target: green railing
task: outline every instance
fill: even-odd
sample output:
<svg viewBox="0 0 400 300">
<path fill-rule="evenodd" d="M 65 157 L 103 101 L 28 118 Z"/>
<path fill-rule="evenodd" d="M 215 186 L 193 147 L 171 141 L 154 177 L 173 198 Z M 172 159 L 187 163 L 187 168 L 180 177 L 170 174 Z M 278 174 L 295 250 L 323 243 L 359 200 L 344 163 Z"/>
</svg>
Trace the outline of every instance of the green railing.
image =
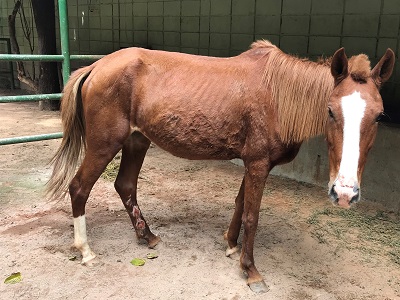
<svg viewBox="0 0 400 300">
<path fill-rule="evenodd" d="M 95 60 L 100 59 L 103 55 L 70 55 L 69 46 L 68 23 L 67 0 L 58 0 L 59 17 L 60 23 L 61 55 L 35 55 L 13 54 L 0 54 L 0 60 L 9 61 L 58 61 L 62 62 L 62 73 L 64 86 L 66 83 L 70 75 L 70 60 Z M 57 100 L 61 99 L 62 93 L 56 93 L 54 94 L 20 95 L 18 96 L 0 96 L 0 103 L 29 101 L 48 100 Z M 11 144 L 37 141 L 44 140 L 62 138 L 62 132 L 45 134 L 38 135 L 6 138 L 0 139 L 0 146 Z"/>
</svg>

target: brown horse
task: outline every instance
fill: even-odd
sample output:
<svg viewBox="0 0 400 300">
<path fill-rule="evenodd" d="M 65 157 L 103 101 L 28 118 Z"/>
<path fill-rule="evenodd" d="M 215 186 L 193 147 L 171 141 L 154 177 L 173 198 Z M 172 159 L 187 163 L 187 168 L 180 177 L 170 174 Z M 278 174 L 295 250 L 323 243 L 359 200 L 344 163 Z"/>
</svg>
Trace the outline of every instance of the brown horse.
<svg viewBox="0 0 400 300">
<path fill-rule="evenodd" d="M 248 284 L 253 291 L 262 292 L 269 290 L 254 263 L 253 248 L 261 199 L 267 176 L 274 166 L 291 161 L 296 155 L 303 141 L 317 135 L 326 134 L 329 147 L 330 177 L 329 193 L 335 204 L 347 207 L 360 199 L 360 181 L 367 154 L 373 143 L 377 129 L 377 121 L 384 110 L 378 88 L 391 76 L 394 63 L 394 52 L 389 49 L 371 72 L 367 56 L 359 55 L 348 60 L 343 49 L 337 51 L 330 62 L 317 63 L 287 55 L 267 41 L 258 41 L 247 51 L 236 57 L 218 58 L 133 48 L 117 51 L 86 67 L 77 70 L 71 77 L 64 90 L 61 113 L 64 130 L 62 143 L 53 160 L 54 170 L 47 187 L 51 197 L 62 197 L 69 187 L 74 221 L 75 246 L 82 252 L 82 263 L 87 263 L 95 257 L 87 242 L 85 215 L 85 205 L 92 187 L 113 157 L 122 149 L 122 159 L 115 186 L 130 217 L 138 237 L 145 239 L 152 248 L 161 240 L 151 232 L 139 208 L 136 195 L 138 175 L 151 141 L 163 149 L 177 156 L 189 159 L 201 159 L 228 160 L 239 157 L 244 161 L 245 172 L 237 198 L 234 214 L 226 236 L 228 242 L 227 257 L 238 250 L 237 245 L 240 228 L 244 226 L 240 265 L 248 277 Z M 75 176 L 78 159 L 84 148 L 85 156 Z"/>
</svg>

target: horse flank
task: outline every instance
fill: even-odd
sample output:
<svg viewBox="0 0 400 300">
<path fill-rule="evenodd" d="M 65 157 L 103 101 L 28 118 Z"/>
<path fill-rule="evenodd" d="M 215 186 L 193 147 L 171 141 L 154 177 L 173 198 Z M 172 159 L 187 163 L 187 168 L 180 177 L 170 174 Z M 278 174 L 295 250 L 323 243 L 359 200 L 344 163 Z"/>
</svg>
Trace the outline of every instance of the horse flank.
<svg viewBox="0 0 400 300">
<path fill-rule="evenodd" d="M 62 199 L 66 197 L 69 185 L 74 175 L 80 159 L 81 155 L 85 148 L 85 129 L 83 112 L 81 106 L 81 97 L 80 93 L 81 85 L 85 79 L 95 66 L 93 65 L 79 69 L 74 72 L 65 86 L 61 104 L 61 116 L 63 127 L 63 138 L 60 146 L 50 163 L 54 165 L 52 174 L 46 185 L 46 196 L 50 199 Z"/>
</svg>

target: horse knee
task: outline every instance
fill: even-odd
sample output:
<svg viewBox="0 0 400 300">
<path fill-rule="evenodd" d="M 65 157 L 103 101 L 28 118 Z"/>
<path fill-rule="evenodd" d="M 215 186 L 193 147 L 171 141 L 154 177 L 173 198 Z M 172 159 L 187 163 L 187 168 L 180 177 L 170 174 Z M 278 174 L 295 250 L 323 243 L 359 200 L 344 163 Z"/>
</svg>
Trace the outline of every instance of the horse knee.
<svg viewBox="0 0 400 300">
<path fill-rule="evenodd" d="M 246 231 L 253 230 L 257 227 L 258 223 L 258 218 L 252 214 L 243 214 L 242 219 L 242 223 Z"/>
</svg>

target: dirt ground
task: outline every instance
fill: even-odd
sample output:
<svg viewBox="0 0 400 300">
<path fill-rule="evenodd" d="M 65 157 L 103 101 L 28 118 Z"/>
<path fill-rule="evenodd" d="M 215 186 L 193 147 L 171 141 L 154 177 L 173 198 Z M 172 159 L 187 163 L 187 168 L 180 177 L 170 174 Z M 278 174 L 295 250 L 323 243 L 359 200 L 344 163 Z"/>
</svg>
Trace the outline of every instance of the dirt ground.
<svg viewBox="0 0 400 300">
<path fill-rule="evenodd" d="M 175 158 L 156 147 L 150 149 L 141 174 L 139 185 L 139 202 L 143 213 L 154 232 L 160 235 L 163 242 L 155 251 L 151 251 L 136 239 L 133 228 L 114 189 L 112 180 L 100 179 L 94 188 L 87 205 L 88 237 L 92 248 L 98 255 L 100 263 L 92 268 L 80 265 L 80 253 L 72 248 L 73 236 L 71 209 L 68 201 L 48 202 L 41 193 L 52 169 L 47 165 L 61 140 L 44 141 L 0 147 L 0 299 L 291 299 L 295 300 L 312 299 L 400 299 L 400 228 L 399 216 L 365 200 L 349 212 L 334 208 L 328 200 L 326 189 L 271 176 L 268 181 L 261 206 L 260 221 L 255 244 L 256 265 L 270 287 L 268 294 L 256 295 L 250 291 L 240 270 L 237 256 L 233 258 L 224 257 L 226 246 L 223 235 L 234 209 L 234 199 L 239 188 L 244 169 L 229 162 L 189 161 Z M 0 137 L 56 132 L 61 130 L 57 112 L 39 112 L 35 103 L 0 104 Z M 133 258 L 145 258 L 148 252 L 156 252 L 159 258 L 149 260 L 141 267 L 130 265 Z M 4 279 L 13 272 L 21 272 L 23 280 L 15 284 L 4 284 Z"/>
</svg>

